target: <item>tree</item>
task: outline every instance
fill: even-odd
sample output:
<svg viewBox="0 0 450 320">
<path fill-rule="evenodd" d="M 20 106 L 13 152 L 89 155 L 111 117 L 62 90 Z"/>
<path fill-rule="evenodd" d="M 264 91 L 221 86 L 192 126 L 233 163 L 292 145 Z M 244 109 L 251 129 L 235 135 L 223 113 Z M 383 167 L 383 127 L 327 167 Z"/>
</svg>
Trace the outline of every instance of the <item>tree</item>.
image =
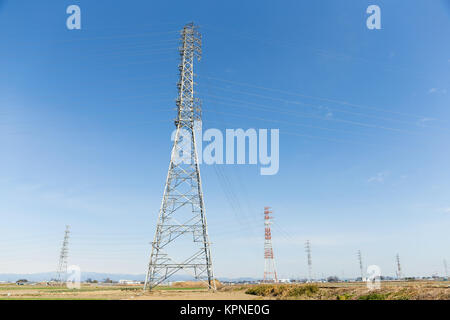
<svg viewBox="0 0 450 320">
<path fill-rule="evenodd" d="M 113 282 L 110 278 L 106 278 L 105 280 L 104 278 L 104 283 L 113 283 Z"/>
<path fill-rule="evenodd" d="M 327 282 L 338 282 L 339 280 L 340 279 L 336 276 L 330 276 L 327 278 Z"/>
</svg>

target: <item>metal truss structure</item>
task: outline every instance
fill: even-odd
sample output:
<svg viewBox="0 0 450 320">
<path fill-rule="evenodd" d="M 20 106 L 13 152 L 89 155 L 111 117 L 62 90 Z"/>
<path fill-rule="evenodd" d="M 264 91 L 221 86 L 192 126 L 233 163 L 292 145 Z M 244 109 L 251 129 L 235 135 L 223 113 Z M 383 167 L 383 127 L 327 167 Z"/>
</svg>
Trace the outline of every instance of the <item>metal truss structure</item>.
<svg viewBox="0 0 450 320">
<path fill-rule="evenodd" d="M 397 276 L 398 280 L 401 280 L 403 278 L 401 266 L 400 261 L 399 254 L 396 255 L 397 269 Z"/>
<path fill-rule="evenodd" d="M 448 279 L 448 273 L 447 262 L 444 258 L 443 262 L 444 266 L 444 273 L 445 271 L 444 277 Z"/>
<path fill-rule="evenodd" d="M 70 228 L 67 224 L 66 227 L 63 241 L 60 253 L 59 261 L 57 271 L 57 276 L 56 280 L 61 283 L 65 282 L 67 273 L 68 257 L 68 247 Z"/>
<path fill-rule="evenodd" d="M 263 282 L 268 283 L 273 283 L 271 282 L 277 283 L 278 281 L 275 265 L 271 236 L 271 230 L 270 226 L 272 217 L 270 215 L 272 212 L 269 207 L 264 207 L 264 221 L 265 231 L 264 252 L 264 256 L 265 262 Z"/>
<path fill-rule="evenodd" d="M 310 242 L 311 241 L 307 240 L 305 245 L 305 249 L 307 254 L 308 270 L 308 282 L 312 282 L 312 264 L 311 251 L 311 247 Z"/>
<path fill-rule="evenodd" d="M 144 290 L 151 289 L 165 281 L 181 269 L 197 279 L 207 283 L 209 288 L 215 290 L 215 282 L 213 278 L 213 267 L 211 258 L 210 245 L 207 229 L 201 181 L 196 145 L 196 125 L 201 122 L 201 108 L 200 101 L 194 97 L 194 60 L 199 61 L 201 56 L 201 35 L 194 23 L 189 23 L 181 31 L 181 45 L 180 50 L 181 62 L 179 66 L 180 76 L 178 84 L 178 96 L 176 102 L 178 114 L 175 123 L 176 129 L 169 168 L 152 247 L 145 283 Z"/>
<path fill-rule="evenodd" d="M 359 263 L 359 264 L 361 276 L 361 281 L 365 281 L 363 269 L 362 256 L 361 252 L 359 249 L 357 254 Z"/>
</svg>

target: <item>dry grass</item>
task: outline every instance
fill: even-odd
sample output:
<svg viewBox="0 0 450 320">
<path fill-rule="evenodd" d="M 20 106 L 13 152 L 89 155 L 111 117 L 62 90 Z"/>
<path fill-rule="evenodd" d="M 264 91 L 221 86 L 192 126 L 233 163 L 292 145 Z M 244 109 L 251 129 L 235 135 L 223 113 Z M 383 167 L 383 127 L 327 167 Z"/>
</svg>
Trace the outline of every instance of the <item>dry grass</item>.
<svg viewBox="0 0 450 320">
<path fill-rule="evenodd" d="M 315 295 L 319 292 L 319 286 L 312 284 L 308 284 L 306 285 L 260 285 L 251 287 L 246 290 L 246 293 L 249 294 L 266 297 L 277 297 L 283 299 L 294 297 L 299 297 L 304 296 L 311 297 Z"/>
<path fill-rule="evenodd" d="M 246 293 L 270 299 L 291 299 L 314 300 L 450 300 L 450 288 L 449 283 L 441 282 L 430 282 L 414 281 L 412 282 L 383 282 L 380 290 L 368 290 L 364 283 L 343 283 L 325 284 L 321 283 L 315 284 L 269 285 L 255 285 L 247 288 Z"/>
<path fill-rule="evenodd" d="M 196 281 L 185 281 L 181 282 L 174 282 L 171 287 L 178 288 L 208 288 L 208 284 L 204 282 Z M 220 281 L 216 280 L 214 280 L 217 289 L 219 289 L 223 287 L 223 286 Z"/>
<path fill-rule="evenodd" d="M 97 299 L 120 300 L 124 299 L 193 300 L 206 300 L 210 299 L 223 300 L 287 299 L 308 300 L 450 300 L 450 282 L 416 281 L 409 281 L 405 282 L 381 282 L 381 290 L 369 291 L 364 283 L 332 283 L 298 284 L 237 285 L 225 286 L 217 282 L 218 292 L 212 292 L 199 282 L 185 282 L 175 283 L 169 287 L 158 287 L 153 291 L 144 293 L 141 285 L 119 285 L 83 284 L 79 290 L 68 289 L 64 287 L 55 287 L 40 285 L 33 286 L 29 285 L 17 286 L 13 284 L 7 285 L 0 285 L 0 299 L 65 299 L 69 300 L 82 299 Z"/>
</svg>

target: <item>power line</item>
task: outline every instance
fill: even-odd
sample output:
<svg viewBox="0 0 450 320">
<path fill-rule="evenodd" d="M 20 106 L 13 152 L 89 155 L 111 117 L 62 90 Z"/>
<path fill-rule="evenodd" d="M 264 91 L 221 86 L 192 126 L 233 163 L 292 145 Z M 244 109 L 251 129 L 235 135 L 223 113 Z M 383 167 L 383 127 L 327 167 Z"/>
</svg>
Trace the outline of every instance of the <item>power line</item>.
<svg viewBox="0 0 450 320">
<path fill-rule="evenodd" d="M 377 125 L 354 121 L 347 120 L 334 118 L 332 117 L 328 118 L 320 117 L 315 115 L 307 114 L 303 114 L 293 111 L 292 113 L 300 117 L 304 117 L 308 118 L 317 119 L 323 121 L 328 121 L 345 123 L 357 126 L 378 129 L 409 134 L 418 134 L 414 132 L 401 129 L 394 128 L 381 126 Z M 238 107 L 245 107 L 249 108 L 248 104 L 256 106 L 264 107 L 268 109 L 273 108 L 267 105 L 254 103 L 246 101 L 239 100 L 233 99 L 229 99 L 227 100 L 243 104 Z M 221 104 L 226 104 L 225 102 Z"/>
<path fill-rule="evenodd" d="M 331 131 L 359 135 L 361 135 L 361 132 L 355 132 L 347 130 L 337 129 L 304 124 L 297 121 L 292 121 L 272 119 L 261 118 L 255 117 L 250 117 L 243 115 L 229 112 L 225 113 L 222 111 L 210 110 L 205 111 L 208 112 L 213 112 L 217 113 L 221 112 L 225 114 L 233 115 L 234 116 L 238 115 L 244 118 L 246 117 L 252 119 L 263 121 L 275 122 L 310 128 L 315 129 Z M 244 106 L 239 105 L 229 104 L 223 102 L 206 99 L 204 101 L 210 101 L 216 103 L 222 104 L 233 107 L 242 109 L 242 107 L 249 109 L 260 110 L 281 114 L 294 115 L 299 117 L 312 118 L 322 120 L 329 120 L 314 115 L 306 114 L 301 114 L 297 112 L 293 111 L 285 111 L 281 110 L 271 109 L 263 105 L 259 105 L 262 107 L 254 107 L 250 105 L 257 105 L 253 103 L 248 103 L 250 106 L 244 104 Z"/>
<path fill-rule="evenodd" d="M 285 131 L 283 129 L 282 134 L 285 135 L 289 135 L 306 138 L 313 139 L 317 139 L 340 143 L 347 143 L 354 144 L 363 145 L 367 146 L 370 145 L 374 146 L 376 144 L 360 141 L 362 142 L 347 140 L 336 139 L 325 137 L 323 137 L 311 135 L 301 134 L 297 132 L 293 132 Z M 250 117 L 246 117 L 242 117 L 245 118 L 263 121 L 267 122 L 280 123 L 280 121 L 268 119 L 255 118 Z M 230 125 L 231 126 L 236 124 L 234 123 L 225 123 L 221 121 L 208 120 L 209 123 L 213 122 Z M 216 113 L 220 113 L 222 112 L 218 112 Z"/>
<path fill-rule="evenodd" d="M 233 36 L 237 38 L 243 38 L 247 40 L 251 40 L 256 41 L 260 43 L 278 48 L 281 47 L 289 48 L 290 50 L 294 49 L 298 49 L 298 47 L 293 45 L 292 42 L 281 42 L 277 37 L 277 40 L 269 39 L 265 33 L 264 39 L 258 38 L 251 34 L 244 33 L 240 30 L 239 32 L 231 32 L 229 28 L 225 29 L 221 29 L 216 27 L 217 26 L 212 27 L 207 24 L 206 29 L 214 30 L 225 33 L 228 36 Z M 385 66 L 385 62 L 377 60 L 358 57 L 353 56 L 343 53 L 329 52 L 331 51 L 309 46 L 302 43 L 302 49 L 307 48 L 319 55 L 330 57 L 335 59 L 340 58 L 344 58 L 349 59 L 354 61 L 359 60 L 368 63 L 372 64 L 374 63 L 382 65 L 387 70 L 393 71 L 393 69 L 397 69 L 403 72 L 407 71 L 410 72 L 412 68 L 408 67 L 398 67 L 398 65 L 392 66 Z M 417 77 L 420 77 L 416 74 L 413 74 Z M 419 76 L 423 78 L 423 75 Z"/>
<path fill-rule="evenodd" d="M 337 112 L 349 114 L 359 116 L 377 119 L 382 120 L 395 122 L 407 124 L 412 124 L 416 125 L 417 123 L 404 121 L 396 119 L 381 117 L 369 114 L 362 113 L 339 109 L 333 107 L 329 107 L 324 105 L 319 105 L 308 103 L 302 101 L 298 101 L 290 100 L 279 98 L 253 93 L 234 90 L 229 90 L 231 89 L 216 86 L 206 85 L 208 86 L 228 92 L 231 92 L 245 95 L 252 96 L 264 99 L 268 99 L 282 102 L 286 104 L 293 104 L 301 106 L 310 107 L 318 110 L 322 110 L 325 108 L 330 110 L 333 108 L 332 112 Z"/>
<path fill-rule="evenodd" d="M 135 38 L 153 36 L 169 34 L 175 34 L 179 32 L 178 30 L 172 30 L 174 31 L 158 32 L 141 33 L 135 34 L 128 34 L 120 35 L 108 36 L 104 36 L 88 38 L 73 38 L 69 40 L 60 41 L 66 43 L 78 41 L 105 40 L 118 39 L 131 38 Z"/>
<path fill-rule="evenodd" d="M 344 101 L 339 100 L 313 96 L 288 91 L 280 89 L 266 87 L 247 83 L 243 82 L 239 82 L 220 78 L 202 75 L 202 78 L 206 78 L 209 79 L 237 85 L 242 86 L 258 89 L 286 94 L 298 96 L 305 98 L 313 99 L 317 100 L 330 102 L 342 105 L 347 106 L 364 109 L 377 111 L 405 116 L 417 118 L 424 118 L 424 116 L 416 115 L 409 113 L 400 112 L 374 107 L 363 105 L 361 104 L 351 103 Z"/>
</svg>

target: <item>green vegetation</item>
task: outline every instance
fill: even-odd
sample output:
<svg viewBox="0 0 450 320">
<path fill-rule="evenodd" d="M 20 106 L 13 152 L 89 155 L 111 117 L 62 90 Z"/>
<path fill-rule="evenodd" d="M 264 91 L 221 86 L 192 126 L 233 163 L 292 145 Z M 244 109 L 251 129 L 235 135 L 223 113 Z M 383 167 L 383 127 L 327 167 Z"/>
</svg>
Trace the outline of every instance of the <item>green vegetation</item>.
<svg viewBox="0 0 450 320">
<path fill-rule="evenodd" d="M 284 297 L 312 296 L 320 291 L 317 285 L 307 284 L 309 285 L 262 285 L 254 286 L 248 289 L 247 289 L 245 293 L 253 295 L 261 296 Z"/>
<path fill-rule="evenodd" d="M 298 296 L 305 295 L 310 296 L 314 294 L 318 293 L 319 289 L 317 285 L 313 285 L 309 284 L 311 285 L 306 285 L 290 288 L 288 292 L 288 296 Z"/>
<path fill-rule="evenodd" d="M 402 289 L 394 293 L 390 296 L 390 299 L 397 300 L 411 300 L 411 298 L 410 294 L 407 289 Z"/>
<path fill-rule="evenodd" d="M 366 295 L 363 295 L 358 298 L 360 300 L 386 300 L 386 299 L 389 295 L 389 293 L 384 293 L 386 294 L 374 292 Z"/>
<path fill-rule="evenodd" d="M 336 298 L 338 300 L 351 300 L 353 297 L 353 295 L 348 293 L 346 293 L 342 295 L 337 295 Z"/>
</svg>

